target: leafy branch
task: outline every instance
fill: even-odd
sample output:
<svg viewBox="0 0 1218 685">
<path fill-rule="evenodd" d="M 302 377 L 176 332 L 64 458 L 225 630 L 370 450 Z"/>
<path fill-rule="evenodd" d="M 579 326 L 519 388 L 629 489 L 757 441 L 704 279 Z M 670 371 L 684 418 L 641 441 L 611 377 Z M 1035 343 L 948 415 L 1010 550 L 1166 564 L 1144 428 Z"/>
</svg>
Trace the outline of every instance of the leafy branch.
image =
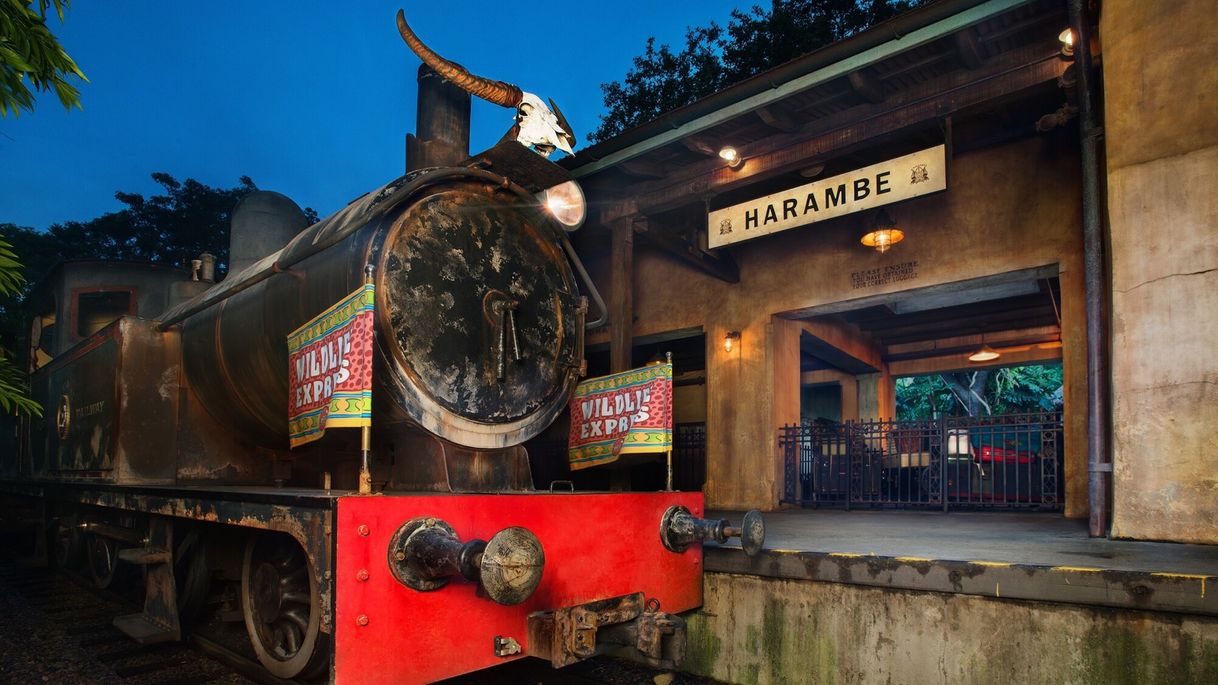
<svg viewBox="0 0 1218 685">
<path fill-rule="evenodd" d="M 87 82 L 87 77 L 59 43 L 46 24 L 48 10 L 53 7 L 61 23 L 70 0 L 0 0 L 0 116 L 6 116 L 11 112 L 17 117 L 22 110 L 33 111 L 35 92 L 53 90 L 64 107 L 68 109 L 81 107 L 79 91 L 72 82 L 72 77 Z"/>
</svg>

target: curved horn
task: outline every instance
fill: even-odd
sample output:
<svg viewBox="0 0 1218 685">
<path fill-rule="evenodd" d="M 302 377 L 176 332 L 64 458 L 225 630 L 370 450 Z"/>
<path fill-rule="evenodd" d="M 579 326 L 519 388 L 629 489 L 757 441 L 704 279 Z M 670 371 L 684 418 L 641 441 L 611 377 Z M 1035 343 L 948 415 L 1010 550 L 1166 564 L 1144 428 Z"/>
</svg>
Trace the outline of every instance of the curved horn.
<svg viewBox="0 0 1218 685">
<path fill-rule="evenodd" d="M 466 68 L 454 62 L 444 59 L 425 45 L 407 24 L 403 12 L 400 8 L 396 17 L 398 29 L 404 41 L 421 60 L 444 78 L 473 95 L 502 106 L 516 108 L 523 99 L 523 92 L 515 85 L 472 75 Z"/>
</svg>

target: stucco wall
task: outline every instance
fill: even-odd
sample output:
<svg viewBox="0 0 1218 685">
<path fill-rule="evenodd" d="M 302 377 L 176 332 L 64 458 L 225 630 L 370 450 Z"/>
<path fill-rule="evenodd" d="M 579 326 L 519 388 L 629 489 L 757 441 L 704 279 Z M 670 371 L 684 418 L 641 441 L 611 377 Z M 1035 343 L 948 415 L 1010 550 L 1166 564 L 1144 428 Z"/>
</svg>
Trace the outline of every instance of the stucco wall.
<svg viewBox="0 0 1218 685">
<path fill-rule="evenodd" d="M 1000 600 L 957 594 L 889 590 L 845 584 L 772 579 L 707 572 L 704 577 L 704 606 L 689 620 L 689 645 L 684 670 L 730 683 L 774 685 L 858 683 L 1003 685 L 1041 683 L 1110 685 L 1160 683 L 1218 683 L 1218 619 L 1035 602 Z"/>
<path fill-rule="evenodd" d="M 645 237 L 636 241 L 634 336 L 702 326 L 707 340 L 708 506 L 724 508 L 776 507 L 780 483 L 777 426 L 799 418 L 798 325 L 774 315 L 828 303 L 977 278 L 1015 270 L 1058 264 L 1063 282 L 1063 329 L 1068 348 L 1083 348 L 1080 289 L 1065 287 L 1076 278 L 1081 282 L 1081 219 L 1077 149 L 1050 138 L 1037 138 L 956 156 L 947 192 L 896 204 L 890 211 L 906 232 L 906 240 L 884 255 L 858 244 L 857 228 L 867 214 L 854 215 L 746 242 L 729 250 L 740 266 L 741 282 L 728 285 L 647 247 Z M 1068 415 L 1066 429 L 1067 514 L 1085 516 L 1085 369 L 1069 350 L 1064 356 Z M 885 285 L 854 289 L 850 272 L 917 261 L 917 277 Z M 608 291 L 608 261 L 592 259 L 592 272 L 603 290 Z M 739 344 L 730 352 L 723 351 L 723 335 L 734 330 L 742 332 Z M 880 407 L 892 406 L 891 397 L 880 397 Z"/>
<path fill-rule="evenodd" d="M 1113 536 L 1218 544 L 1218 452 L 1214 448 L 1214 431 L 1218 424 L 1218 368 L 1214 337 L 1218 329 L 1218 103 L 1218 34 L 1213 29 L 1214 3 L 1182 0 L 1113 0 L 1104 3 L 1101 32 L 1103 38 L 1108 200 L 1111 233 L 1114 504 Z"/>
</svg>

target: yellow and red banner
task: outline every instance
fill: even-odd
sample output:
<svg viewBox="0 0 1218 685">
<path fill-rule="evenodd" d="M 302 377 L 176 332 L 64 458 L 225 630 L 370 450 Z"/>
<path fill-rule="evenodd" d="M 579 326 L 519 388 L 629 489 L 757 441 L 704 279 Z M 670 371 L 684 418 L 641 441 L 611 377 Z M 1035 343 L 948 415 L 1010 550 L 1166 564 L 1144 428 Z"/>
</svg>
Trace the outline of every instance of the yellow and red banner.
<svg viewBox="0 0 1218 685">
<path fill-rule="evenodd" d="M 612 462 L 625 453 L 664 453 L 672 448 L 672 363 L 648 366 L 624 372 L 586 380 L 578 385 L 570 404 L 571 426 L 569 437 L 569 463 L 572 471 Z"/>
<path fill-rule="evenodd" d="M 319 439 L 328 427 L 358 427 L 371 425 L 374 307 L 375 297 L 374 284 L 367 283 L 290 334 L 287 339 L 289 354 L 289 435 L 291 448 Z"/>
</svg>

